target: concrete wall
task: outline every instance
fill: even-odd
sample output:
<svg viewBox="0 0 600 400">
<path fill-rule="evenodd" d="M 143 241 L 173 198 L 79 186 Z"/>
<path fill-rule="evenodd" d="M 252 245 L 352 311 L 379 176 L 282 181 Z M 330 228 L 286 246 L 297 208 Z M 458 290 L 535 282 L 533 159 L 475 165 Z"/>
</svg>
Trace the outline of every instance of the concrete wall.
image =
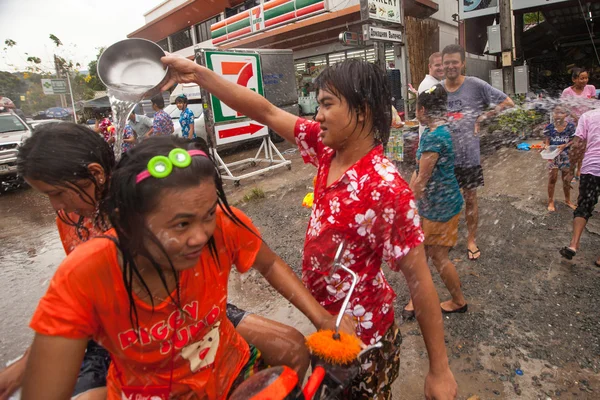
<svg viewBox="0 0 600 400">
<path fill-rule="evenodd" d="M 490 61 L 487 56 L 477 56 L 469 54 L 468 53 L 466 61 L 466 75 L 470 76 L 474 76 L 479 78 L 489 83 L 490 83 L 490 70 L 496 69 L 496 64 L 494 61 Z"/>
<path fill-rule="evenodd" d="M 441 51 L 446 45 L 458 43 L 458 23 L 453 20 L 452 15 L 458 12 L 458 2 L 451 0 L 437 0 L 440 10 L 431 16 L 431 18 L 438 21 L 439 29 L 439 51 Z"/>
<path fill-rule="evenodd" d="M 166 0 L 161 3 L 149 11 L 144 14 L 145 22 L 146 24 L 152 21 L 185 3 L 186 3 L 190 0 Z"/>
</svg>

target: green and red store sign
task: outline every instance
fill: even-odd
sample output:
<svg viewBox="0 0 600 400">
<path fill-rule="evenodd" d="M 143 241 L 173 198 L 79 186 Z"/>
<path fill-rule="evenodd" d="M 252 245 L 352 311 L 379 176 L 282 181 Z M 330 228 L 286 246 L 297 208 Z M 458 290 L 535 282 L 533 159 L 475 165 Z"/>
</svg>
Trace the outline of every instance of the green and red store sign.
<svg viewBox="0 0 600 400">
<path fill-rule="evenodd" d="M 217 45 L 253 33 L 274 27 L 283 24 L 289 23 L 320 13 L 327 11 L 327 0 L 271 0 L 264 2 L 258 6 L 230 17 L 215 24 L 211 25 L 211 30 L 212 44 Z"/>
</svg>

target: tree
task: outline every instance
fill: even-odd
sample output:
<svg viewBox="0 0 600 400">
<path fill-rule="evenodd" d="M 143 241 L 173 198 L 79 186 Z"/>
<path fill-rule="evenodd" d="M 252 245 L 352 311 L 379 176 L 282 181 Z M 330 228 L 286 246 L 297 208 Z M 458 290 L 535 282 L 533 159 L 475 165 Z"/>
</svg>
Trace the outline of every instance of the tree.
<svg viewBox="0 0 600 400">
<path fill-rule="evenodd" d="M 0 94 L 9 98 L 12 100 L 17 108 L 20 108 L 21 104 L 20 97 L 25 92 L 27 88 L 27 84 L 16 75 L 5 71 L 0 71 Z"/>
<path fill-rule="evenodd" d="M 98 76 L 97 69 L 98 60 L 105 49 L 105 47 L 100 47 L 96 59 L 92 61 L 88 64 L 88 75 L 86 78 L 86 80 L 88 87 L 96 91 L 102 91 L 106 90 L 106 86 L 102 82 Z"/>
</svg>

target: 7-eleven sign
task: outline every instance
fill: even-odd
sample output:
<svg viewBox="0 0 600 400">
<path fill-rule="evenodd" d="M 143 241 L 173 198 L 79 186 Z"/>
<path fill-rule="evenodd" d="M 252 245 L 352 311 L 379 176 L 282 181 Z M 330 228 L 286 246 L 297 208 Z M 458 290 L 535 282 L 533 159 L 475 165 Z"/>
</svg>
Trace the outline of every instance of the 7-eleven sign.
<svg viewBox="0 0 600 400">
<path fill-rule="evenodd" d="M 250 89 L 264 96 L 260 58 L 258 54 L 223 52 L 219 52 L 207 51 L 205 54 L 207 67 L 228 80 Z M 211 104 L 213 111 L 215 123 L 230 121 L 234 121 L 245 117 L 229 107 L 214 96 L 211 95 Z"/>
</svg>

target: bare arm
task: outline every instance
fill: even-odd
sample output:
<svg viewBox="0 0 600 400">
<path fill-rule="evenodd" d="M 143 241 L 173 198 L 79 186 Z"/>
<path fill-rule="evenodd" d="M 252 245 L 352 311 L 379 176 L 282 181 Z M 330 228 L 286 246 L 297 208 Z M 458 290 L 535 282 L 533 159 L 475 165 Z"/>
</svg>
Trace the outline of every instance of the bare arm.
<svg viewBox="0 0 600 400">
<path fill-rule="evenodd" d="M 76 382 L 87 344 L 88 339 L 69 339 L 61 337 L 36 334 L 31 349 L 23 385 L 22 400 L 29 400 L 43 399 L 48 400 L 59 400 L 70 399 Z"/>
<path fill-rule="evenodd" d="M 308 290 L 287 264 L 270 249 L 267 245 L 263 243 L 260 249 L 253 266 L 281 295 L 289 301 L 309 319 L 317 329 L 334 329 L 337 316 L 333 316 L 320 305 L 312 296 Z M 348 317 L 343 319 L 341 329 L 347 333 L 354 334 L 355 330 L 354 325 Z"/>
<path fill-rule="evenodd" d="M 441 400 L 454 399 L 457 394 L 457 384 L 449 367 L 444 338 L 444 329 L 439 299 L 426 260 L 424 246 L 420 245 L 412 250 L 404 257 L 398 261 L 398 266 L 404 275 L 408 285 L 414 304 L 416 317 L 420 326 L 428 353 L 430 365 L 428 374 L 425 383 L 425 392 L 426 398 Z"/>
<path fill-rule="evenodd" d="M 513 101 L 509 96 L 505 100 L 492 109 L 482 114 L 477 118 L 475 126 L 475 134 L 479 134 L 480 130 L 480 124 L 486 120 L 495 117 L 503 111 L 510 108 L 514 107 L 515 105 Z"/>
<path fill-rule="evenodd" d="M 0 400 L 8 400 L 22 385 L 25 373 L 26 366 L 30 351 L 29 347 L 21 358 L 0 372 Z"/>
<path fill-rule="evenodd" d="M 575 135 L 570 143 L 570 151 L 569 156 L 571 167 L 574 169 L 579 162 L 583 160 L 584 153 L 587 146 L 587 142 Z"/>
<path fill-rule="evenodd" d="M 196 83 L 218 98 L 233 109 L 262 124 L 266 125 L 288 141 L 294 142 L 294 128 L 298 117 L 276 107 L 263 97 L 244 87 L 226 80 L 210 70 L 185 58 L 171 55 L 161 58 L 164 64 L 169 66 L 169 81 L 162 88 L 166 89 L 177 83 Z"/>
<path fill-rule="evenodd" d="M 439 154 L 435 152 L 426 152 L 421 155 L 419 163 L 419 172 L 415 177 L 414 181 L 411 179 L 410 187 L 413 192 L 416 200 L 420 199 L 423 195 L 424 190 L 432 174 L 436 164 L 439 158 Z"/>
</svg>

